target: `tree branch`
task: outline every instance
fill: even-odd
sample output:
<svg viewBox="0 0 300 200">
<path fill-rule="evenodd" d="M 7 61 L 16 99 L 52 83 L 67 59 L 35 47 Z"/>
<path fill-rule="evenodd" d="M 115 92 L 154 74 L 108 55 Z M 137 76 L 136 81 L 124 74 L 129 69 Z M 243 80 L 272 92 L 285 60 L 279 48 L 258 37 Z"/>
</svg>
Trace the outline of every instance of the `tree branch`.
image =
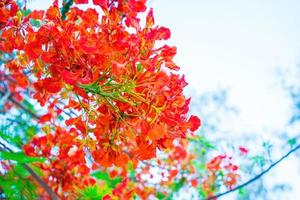
<svg viewBox="0 0 300 200">
<path fill-rule="evenodd" d="M 48 193 L 52 200 L 59 200 L 59 199 L 55 193 L 47 184 L 47 183 L 36 174 L 31 167 L 26 164 L 23 164 L 23 165 L 25 168 L 38 183 L 44 190 Z"/>
<path fill-rule="evenodd" d="M 15 105 L 23 110 L 32 116 L 32 117 L 36 119 L 40 119 L 40 117 L 29 109 L 27 108 L 19 102 L 13 98 L 11 94 L 10 94 L 7 99 Z M 7 93 L 1 90 L 0 89 L 0 94 L 3 95 L 7 94 Z"/>
<path fill-rule="evenodd" d="M 46 191 L 51 198 L 53 200 L 59 200 L 58 196 L 55 193 L 47 184 L 43 179 L 36 174 L 30 166 L 24 163 L 23 164 L 22 164 L 27 171 L 28 171 L 33 178 L 33 179 L 37 181 L 40 186 Z M 4 144 L 0 142 L 0 145 L 3 147 L 0 147 L 0 151 L 3 150 L 11 152 L 14 152 Z"/>
<path fill-rule="evenodd" d="M 259 179 L 273 168 L 285 159 L 290 155 L 299 149 L 300 149 L 300 143 L 299 145 L 292 149 L 286 154 L 283 156 L 278 160 L 272 164 L 266 169 L 259 174 L 252 178 L 246 182 L 233 188 L 233 189 L 223 192 L 211 197 L 209 197 L 205 200 L 212 200 L 220 197 L 235 191 L 244 187 Z"/>
<path fill-rule="evenodd" d="M 36 114 L 27 108 L 16 100 L 15 100 L 11 95 L 8 99 L 17 106 L 23 110 L 28 113 L 34 118 L 38 120 L 41 118 Z"/>
</svg>

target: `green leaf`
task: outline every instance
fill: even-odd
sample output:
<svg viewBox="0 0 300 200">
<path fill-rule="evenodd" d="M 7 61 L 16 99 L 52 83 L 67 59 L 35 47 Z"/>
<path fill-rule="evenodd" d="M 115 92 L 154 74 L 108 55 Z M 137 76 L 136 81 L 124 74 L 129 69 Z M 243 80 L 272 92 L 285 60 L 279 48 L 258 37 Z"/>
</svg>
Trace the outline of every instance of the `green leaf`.
<svg viewBox="0 0 300 200">
<path fill-rule="evenodd" d="M 79 193 L 82 195 L 80 199 L 85 200 L 98 200 L 102 199 L 105 195 L 108 195 L 112 193 L 112 187 L 111 189 L 108 185 L 104 185 L 98 186 L 100 185 L 97 185 L 93 186 L 87 187 Z"/>
<path fill-rule="evenodd" d="M 8 180 L 0 178 L 0 186 L 1 188 L 4 192 L 5 196 L 9 199 L 18 199 L 18 193 L 20 193 L 22 189 L 22 182 L 18 182 L 14 180 Z"/>
<path fill-rule="evenodd" d="M 31 13 L 31 10 L 29 9 L 23 11 L 23 16 L 26 17 Z"/>
<path fill-rule="evenodd" d="M 25 178 L 26 177 L 30 174 L 29 173 L 22 164 L 16 164 L 14 169 L 17 173 L 19 175 Z"/>
<path fill-rule="evenodd" d="M 134 177 L 136 176 L 136 172 L 133 168 L 133 166 L 132 162 L 128 162 L 127 167 L 127 169 L 129 177 L 135 178 Z"/>
<path fill-rule="evenodd" d="M 92 171 L 91 176 L 92 176 L 98 179 L 105 180 L 109 180 L 110 179 L 109 175 L 105 172 L 97 171 L 93 172 Z"/>
<path fill-rule="evenodd" d="M 143 68 L 142 64 L 138 63 L 136 66 L 138 72 L 141 72 Z"/>
<path fill-rule="evenodd" d="M 156 197 L 160 200 L 164 200 L 166 197 L 162 192 L 158 192 Z"/>
<path fill-rule="evenodd" d="M 25 99 L 22 101 L 23 106 L 24 105 L 25 106 L 31 111 L 35 113 L 36 112 L 34 108 L 34 105 L 30 103 L 30 102 Z"/>
<path fill-rule="evenodd" d="M 17 146 L 21 143 L 21 139 L 19 135 L 13 136 L 12 136 L 1 131 L 0 132 L 0 137 L 6 141 L 11 144 L 13 144 Z"/>
<path fill-rule="evenodd" d="M 30 179 L 22 178 L 20 178 L 20 173 L 15 171 L 17 170 L 10 170 L 8 173 L 3 176 L 0 176 L 0 187 L 3 192 L 4 192 L 6 199 L 22 200 L 26 200 L 37 199 L 36 190 L 36 189 L 35 185 L 31 183 Z"/>
<path fill-rule="evenodd" d="M 251 160 L 253 160 L 255 164 L 260 165 L 258 166 L 262 167 L 266 164 L 266 160 L 263 156 L 259 155 L 257 155 L 251 158 Z"/>
<path fill-rule="evenodd" d="M 288 143 L 292 148 L 295 144 L 296 146 L 297 140 L 297 138 L 292 138 L 288 140 Z"/>
<path fill-rule="evenodd" d="M 91 175 L 92 176 L 96 178 L 97 179 L 104 180 L 108 185 L 109 186 L 113 188 L 119 183 L 123 180 L 119 177 L 113 179 L 111 178 L 110 177 L 108 173 L 100 171 L 95 171 L 97 172 L 92 172 Z"/>
<path fill-rule="evenodd" d="M 185 182 L 185 178 L 182 178 L 182 180 L 181 178 L 179 182 L 174 182 L 171 186 L 172 190 L 175 192 L 177 192 L 184 186 Z"/>
<path fill-rule="evenodd" d="M 216 148 L 212 143 L 202 136 L 197 136 L 199 137 L 188 138 L 188 140 L 204 147 L 210 149 L 216 149 Z"/>
<path fill-rule="evenodd" d="M 206 166 L 205 163 L 204 163 L 201 161 L 197 160 L 193 160 L 192 162 L 191 160 L 191 164 L 195 167 L 196 170 L 197 168 L 197 171 L 202 171 L 206 170 Z"/>
<path fill-rule="evenodd" d="M 64 0 L 64 4 L 62 8 L 61 9 L 61 17 L 64 21 L 66 19 L 66 15 L 67 13 L 70 9 L 74 1 L 72 0 Z"/>
<path fill-rule="evenodd" d="M 243 199 L 245 199 L 248 195 L 248 191 L 244 188 L 240 188 L 238 191 L 238 195 Z"/>
<path fill-rule="evenodd" d="M 42 21 L 41 20 L 31 19 L 30 18 L 30 23 L 33 27 L 40 28 L 42 24 Z"/>
<path fill-rule="evenodd" d="M 0 158 L 6 160 L 12 160 L 20 163 L 24 163 L 39 162 L 43 162 L 47 159 L 40 157 L 29 157 L 25 154 L 22 152 L 2 152 L 4 151 L 0 152 Z"/>
<path fill-rule="evenodd" d="M 198 193 L 201 198 L 202 199 L 206 199 L 207 197 L 206 193 L 202 186 L 198 188 Z"/>
<path fill-rule="evenodd" d="M 37 129 L 33 126 L 29 126 L 26 130 L 25 132 L 27 137 L 30 138 L 31 138 L 37 133 Z"/>
</svg>

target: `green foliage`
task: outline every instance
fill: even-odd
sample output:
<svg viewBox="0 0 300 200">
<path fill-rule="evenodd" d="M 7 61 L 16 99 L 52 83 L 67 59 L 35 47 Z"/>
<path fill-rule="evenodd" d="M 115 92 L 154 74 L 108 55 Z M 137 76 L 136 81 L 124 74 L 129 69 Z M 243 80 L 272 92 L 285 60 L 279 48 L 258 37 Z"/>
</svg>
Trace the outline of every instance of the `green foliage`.
<svg viewBox="0 0 300 200">
<path fill-rule="evenodd" d="M 35 134 L 36 136 L 37 130 L 38 129 L 34 126 L 28 126 L 25 131 L 26 138 L 32 138 Z"/>
<path fill-rule="evenodd" d="M 249 195 L 249 193 L 247 189 L 245 188 L 241 188 L 238 190 L 238 194 L 241 199 L 246 199 Z"/>
<path fill-rule="evenodd" d="M 143 68 L 142 64 L 138 63 L 136 66 L 137 72 L 141 72 L 143 69 Z"/>
<path fill-rule="evenodd" d="M 159 192 L 158 191 L 156 198 L 157 196 L 157 199 L 161 200 L 165 200 L 166 198 L 166 197 L 163 193 Z"/>
<path fill-rule="evenodd" d="M 122 179 L 119 177 L 115 178 L 111 178 L 108 173 L 101 171 L 97 171 L 90 174 L 97 179 L 105 181 L 108 186 L 112 188 L 113 188 L 119 183 L 121 183 Z"/>
<path fill-rule="evenodd" d="M 202 136 L 198 136 L 190 138 L 189 137 L 189 141 L 192 142 L 192 150 L 198 155 L 202 155 L 202 156 L 206 154 L 207 152 L 207 150 L 216 149 L 216 147 L 209 141 L 204 137 Z"/>
<path fill-rule="evenodd" d="M 0 124 L 0 139 L 5 141 L 12 146 L 19 149 L 26 143 L 35 135 L 36 135 L 39 130 L 37 123 L 33 123 L 32 120 L 32 116 L 25 112 L 25 111 L 20 110 L 16 113 L 12 114 L 6 116 L 1 119 Z M 23 100 L 21 104 L 30 110 L 34 113 L 36 113 L 36 110 L 35 110 L 33 105 L 28 101 L 27 100 Z"/>
<path fill-rule="evenodd" d="M 297 138 L 292 138 L 288 140 L 288 145 L 289 143 L 290 147 L 294 147 L 297 143 Z"/>
<path fill-rule="evenodd" d="M 23 105 L 27 108 L 34 113 L 36 113 L 37 112 L 34 106 L 31 102 L 26 99 L 23 99 L 22 104 Z"/>
<path fill-rule="evenodd" d="M 136 176 L 136 172 L 133 168 L 133 166 L 132 162 L 128 162 L 127 167 L 128 175 L 130 178 L 134 178 Z"/>
<path fill-rule="evenodd" d="M 16 135 L 10 134 L 0 130 L 0 137 L 7 142 L 11 144 L 14 144 L 18 146 L 22 143 L 21 137 L 18 135 Z M 2 126 L 1 129 L 3 128 Z"/>
<path fill-rule="evenodd" d="M 171 189 L 176 193 L 177 192 L 184 186 L 185 182 L 185 178 L 181 178 L 178 182 L 174 182 L 171 186 Z"/>
<path fill-rule="evenodd" d="M 206 193 L 202 186 L 198 187 L 198 193 L 201 199 L 206 199 L 207 197 Z"/>
<path fill-rule="evenodd" d="M 24 172 L 25 169 L 20 166 L 19 166 L 13 170 L 8 171 L 5 175 L 1 176 L 0 177 L 0 186 L 3 191 L 5 195 L 6 199 L 19 200 L 30 200 L 38 198 L 35 192 L 37 187 L 25 176 L 27 176 L 25 170 Z"/>
<path fill-rule="evenodd" d="M 266 163 L 266 160 L 264 156 L 258 155 L 255 156 L 250 159 L 254 162 L 255 165 L 256 163 L 259 167 L 263 167 Z"/>
<path fill-rule="evenodd" d="M 64 4 L 62 8 L 61 9 L 61 15 L 63 20 L 67 19 L 66 18 L 66 15 L 68 11 L 69 11 L 71 7 L 74 2 L 73 0 L 64 0 L 63 2 Z"/>
<path fill-rule="evenodd" d="M 3 160 L 10 160 L 15 161 L 19 163 L 26 163 L 39 162 L 43 162 L 47 159 L 44 158 L 36 157 L 29 157 L 25 154 L 22 152 L 6 152 L 2 151 L 1 153 L 0 151 L 0 158 Z"/>
<path fill-rule="evenodd" d="M 19 176 L 23 178 L 26 178 L 29 174 L 29 173 L 21 163 L 19 164 L 18 162 L 14 167 L 14 169 L 13 169 L 18 175 Z"/>
<path fill-rule="evenodd" d="M 112 188 L 107 185 L 103 185 L 99 186 L 100 185 L 94 185 L 96 186 L 87 187 L 83 190 L 81 192 L 81 197 L 78 199 L 83 200 L 101 200 L 105 195 L 110 194 L 111 194 L 112 190 Z"/>
<path fill-rule="evenodd" d="M 30 23 L 33 27 L 40 28 L 42 24 L 42 22 L 40 20 L 30 19 Z"/>
<path fill-rule="evenodd" d="M 157 199 L 160 200 L 170 200 L 174 199 L 173 196 L 163 194 L 162 192 L 158 192 L 156 196 Z"/>
</svg>

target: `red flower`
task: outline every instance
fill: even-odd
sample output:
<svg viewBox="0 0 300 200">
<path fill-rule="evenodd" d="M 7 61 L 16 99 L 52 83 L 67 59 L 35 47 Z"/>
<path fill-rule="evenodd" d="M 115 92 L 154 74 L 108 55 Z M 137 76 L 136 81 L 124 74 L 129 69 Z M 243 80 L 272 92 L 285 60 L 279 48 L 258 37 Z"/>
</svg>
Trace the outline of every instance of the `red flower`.
<svg viewBox="0 0 300 200">
<path fill-rule="evenodd" d="M 249 150 L 247 148 L 240 146 L 239 149 L 242 155 L 244 155 L 248 154 Z"/>
<path fill-rule="evenodd" d="M 188 128 L 192 131 L 196 131 L 201 125 L 201 120 L 196 116 L 192 115 L 189 120 L 190 128 Z"/>
<path fill-rule="evenodd" d="M 196 188 L 198 186 L 198 182 L 197 179 L 193 179 L 192 181 L 191 179 L 191 185 Z"/>
<path fill-rule="evenodd" d="M 87 4 L 88 2 L 88 0 L 75 0 L 75 3 L 78 4 Z"/>
</svg>

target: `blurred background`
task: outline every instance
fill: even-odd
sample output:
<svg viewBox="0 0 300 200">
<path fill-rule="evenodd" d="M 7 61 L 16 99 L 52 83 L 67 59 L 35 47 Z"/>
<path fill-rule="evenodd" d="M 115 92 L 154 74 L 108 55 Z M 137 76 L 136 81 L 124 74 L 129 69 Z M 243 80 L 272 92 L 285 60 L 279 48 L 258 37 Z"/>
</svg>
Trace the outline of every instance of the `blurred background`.
<svg viewBox="0 0 300 200">
<path fill-rule="evenodd" d="M 264 169 L 287 152 L 293 145 L 298 144 L 300 95 L 299 90 L 300 34 L 300 16 L 298 10 L 300 6 L 300 2 L 295 0 L 284 1 L 280 0 L 238 0 L 216 1 L 194 0 L 182 1 L 178 0 L 168 1 L 160 1 L 152 0 L 149 5 L 154 8 L 154 13 L 158 24 L 168 26 L 172 32 L 172 38 L 170 43 L 178 47 L 178 53 L 176 59 L 189 84 L 186 94 L 192 97 L 192 112 L 199 114 L 204 124 L 199 132 L 216 145 L 220 151 L 229 152 L 240 145 L 249 148 L 249 161 L 242 161 L 240 165 L 246 173 L 240 178 L 245 181 L 255 174 Z M 233 194 L 221 199 L 298 199 L 300 194 L 300 158 L 298 152 L 281 163 L 264 177 L 256 182 L 248 186 L 242 195 Z"/>
</svg>

